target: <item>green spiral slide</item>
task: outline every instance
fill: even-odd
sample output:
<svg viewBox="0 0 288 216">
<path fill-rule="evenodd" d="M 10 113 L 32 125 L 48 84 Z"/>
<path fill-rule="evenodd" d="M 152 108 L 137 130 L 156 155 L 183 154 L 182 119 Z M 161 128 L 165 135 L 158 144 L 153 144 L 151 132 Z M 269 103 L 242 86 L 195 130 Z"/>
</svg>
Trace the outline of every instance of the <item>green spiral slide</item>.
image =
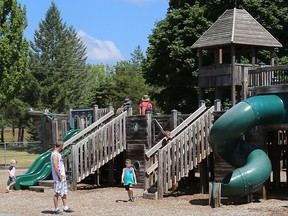
<svg viewBox="0 0 288 216">
<path fill-rule="evenodd" d="M 27 171 L 22 175 L 17 176 L 16 179 L 15 189 L 18 190 L 22 188 L 28 187 L 30 186 L 37 185 L 40 180 L 48 179 L 51 175 L 52 170 L 51 163 L 51 157 L 52 149 L 49 149 L 49 150 L 43 153 L 35 159 L 35 160 Z M 78 129 L 74 129 L 76 130 L 72 130 L 63 138 L 64 142 L 66 141 L 82 130 Z"/>
<path fill-rule="evenodd" d="M 239 197 L 251 194 L 259 190 L 269 177 L 271 172 L 271 163 L 269 158 L 264 151 L 253 145 L 245 142 L 242 138 L 243 134 L 252 128 L 258 125 L 267 125 L 288 122 L 287 118 L 288 94 L 278 94 L 276 95 L 265 95 L 252 97 L 237 104 L 221 116 L 215 123 L 211 129 L 209 136 L 209 142 L 214 152 L 225 161 L 236 168 L 233 172 L 229 173 L 221 182 L 221 196 L 237 196 Z M 212 188 L 212 194 L 209 198 L 215 199 L 213 192 L 216 190 Z M 213 188 L 215 184 L 212 183 Z"/>
</svg>

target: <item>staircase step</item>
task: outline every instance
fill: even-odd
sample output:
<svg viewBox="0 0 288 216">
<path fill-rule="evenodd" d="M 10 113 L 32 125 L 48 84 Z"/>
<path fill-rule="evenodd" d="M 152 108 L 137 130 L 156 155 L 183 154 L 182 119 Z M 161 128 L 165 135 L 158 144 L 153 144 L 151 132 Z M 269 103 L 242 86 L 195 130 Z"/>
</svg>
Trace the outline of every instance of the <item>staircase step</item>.
<svg viewBox="0 0 288 216">
<path fill-rule="evenodd" d="M 54 190 L 50 187 L 44 186 L 29 186 L 29 190 L 32 191 L 39 192 L 52 191 Z"/>
<path fill-rule="evenodd" d="M 43 180 L 39 181 L 39 186 L 44 186 L 52 188 L 54 187 L 54 181 L 52 180 Z"/>
<path fill-rule="evenodd" d="M 153 193 L 149 193 L 146 189 L 143 194 L 143 198 L 155 200 L 158 199 L 158 192 Z"/>
</svg>

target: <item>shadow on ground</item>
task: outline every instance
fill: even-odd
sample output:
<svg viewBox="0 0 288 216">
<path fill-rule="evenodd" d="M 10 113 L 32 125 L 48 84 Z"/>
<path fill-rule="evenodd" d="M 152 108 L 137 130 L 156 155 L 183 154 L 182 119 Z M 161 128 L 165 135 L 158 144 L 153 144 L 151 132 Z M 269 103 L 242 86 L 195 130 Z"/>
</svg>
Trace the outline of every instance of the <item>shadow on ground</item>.
<svg viewBox="0 0 288 216">
<path fill-rule="evenodd" d="M 40 212 L 43 214 L 54 214 L 54 211 L 50 210 L 44 210 Z"/>
</svg>

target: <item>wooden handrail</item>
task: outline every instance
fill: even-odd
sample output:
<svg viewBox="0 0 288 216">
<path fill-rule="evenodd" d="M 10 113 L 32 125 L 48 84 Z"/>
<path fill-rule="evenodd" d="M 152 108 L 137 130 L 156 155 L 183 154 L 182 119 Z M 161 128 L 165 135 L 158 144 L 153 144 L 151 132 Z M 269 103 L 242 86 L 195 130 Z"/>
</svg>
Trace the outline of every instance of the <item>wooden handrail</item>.
<svg viewBox="0 0 288 216">
<path fill-rule="evenodd" d="M 86 133 L 87 136 L 75 135 L 82 139 L 75 138 L 76 144 L 71 146 L 71 153 L 72 157 L 70 159 L 74 163 L 66 163 L 71 164 L 72 176 L 72 180 L 71 185 L 73 189 L 77 189 L 77 183 L 85 178 L 92 173 L 93 173 L 109 161 L 118 155 L 126 149 L 126 120 L 127 112 L 124 112 L 119 115 L 104 125 L 94 130 L 90 130 L 90 133 Z M 99 121 L 103 119 L 103 116 Z M 106 114 L 104 117 L 108 115 Z"/>
<path fill-rule="evenodd" d="M 105 115 L 86 128 L 79 133 L 74 136 L 65 142 L 64 143 L 63 149 L 64 148 L 65 148 L 83 136 L 91 132 L 91 130 L 95 129 L 98 126 L 102 123 L 110 118 L 114 115 L 114 111 L 111 111 L 109 112 Z"/>
<path fill-rule="evenodd" d="M 175 136 L 186 127 L 194 120 L 206 110 L 206 108 L 205 104 L 200 107 L 186 119 L 178 126 L 173 130 L 171 132 L 171 137 L 173 137 Z M 148 159 L 149 158 L 153 155 L 161 148 L 162 144 L 164 138 L 163 138 L 155 145 L 149 150 L 145 153 L 145 155 Z"/>
<path fill-rule="evenodd" d="M 264 72 L 268 71 L 283 70 L 288 70 L 288 64 L 284 65 L 273 66 L 265 67 L 260 67 L 256 69 L 249 70 L 248 73 L 251 74 Z"/>
<path fill-rule="evenodd" d="M 157 161 L 149 167 L 146 171 L 146 174 L 149 175 L 153 172 L 158 168 L 158 161 Z M 170 147 L 171 147 L 171 146 L 173 142 L 173 140 L 175 140 L 179 138 L 181 136 L 182 136 L 183 133 L 185 133 L 185 130 L 184 130 L 176 136 L 166 145 L 161 149 L 166 149 Z M 212 112 L 214 111 L 214 107 L 213 105 L 210 109 L 205 112 L 205 113 Z M 196 125 L 197 121 L 196 121 L 192 123 L 189 127 L 193 125 Z M 161 145 L 159 149 L 161 148 L 162 144 L 161 142 Z"/>
</svg>

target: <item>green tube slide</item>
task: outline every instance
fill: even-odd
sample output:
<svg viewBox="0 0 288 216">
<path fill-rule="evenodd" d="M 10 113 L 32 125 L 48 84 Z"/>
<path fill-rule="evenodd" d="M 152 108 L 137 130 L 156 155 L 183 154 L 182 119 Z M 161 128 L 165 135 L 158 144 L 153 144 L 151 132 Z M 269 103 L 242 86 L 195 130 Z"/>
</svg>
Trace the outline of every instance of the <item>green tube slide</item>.
<svg viewBox="0 0 288 216">
<path fill-rule="evenodd" d="M 221 196 L 244 196 L 258 191 L 269 177 L 272 169 L 270 159 L 264 151 L 253 145 L 245 142 L 242 138 L 243 134 L 252 128 L 258 125 L 266 125 L 287 122 L 287 104 L 288 95 L 282 94 L 277 95 L 265 95 L 252 97 L 237 104 L 222 115 L 215 123 L 211 129 L 209 136 L 209 142 L 215 154 L 216 154 L 228 163 L 236 168 L 233 172 L 229 173 L 221 182 Z"/>
<path fill-rule="evenodd" d="M 17 190 L 30 186 L 37 185 L 40 180 L 42 180 L 46 179 L 51 176 L 52 169 L 51 164 L 51 159 L 52 149 L 51 149 L 47 151 L 38 156 L 27 171 L 22 175 L 17 176 L 16 179 L 16 183 L 14 187 Z M 64 143 L 66 141 L 81 131 L 80 129 L 70 130 L 69 132 L 63 139 Z"/>
</svg>

